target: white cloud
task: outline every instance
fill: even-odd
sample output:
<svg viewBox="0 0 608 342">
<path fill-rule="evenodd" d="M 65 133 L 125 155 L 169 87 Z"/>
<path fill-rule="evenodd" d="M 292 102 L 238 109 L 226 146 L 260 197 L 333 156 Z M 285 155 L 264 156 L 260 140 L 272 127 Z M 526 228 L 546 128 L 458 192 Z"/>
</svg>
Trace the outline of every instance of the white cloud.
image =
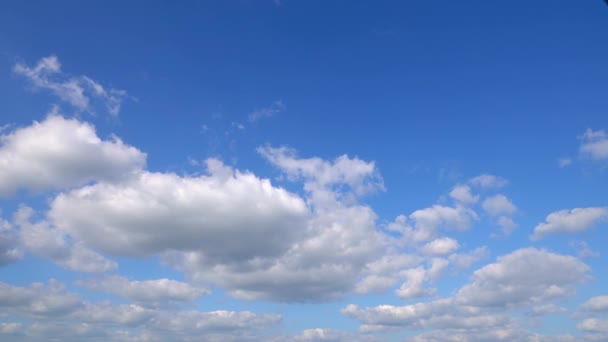
<svg viewBox="0 0 608 342">
<path fill-rule="evenodd" d="M 316 329 L 307 329 L 294 336 L 284 337 L 276 339 L 276 342 L 327 342 L 363 342 L 382 341 L 380 338 L 366 335 L 329 329 L 314 328 Z"/>
<path fill-rule="evenodd" d="M 72 236 L 106 253 L 130 256 L 141 256 L 152 255 L 172 250 L 203 251 L 205 259 L 225 261 L 230 260 L 246 260 L 258 257 L 275 256 L 284 252 L 297 236 L 301 236 L 305 230 L 305 219 L 308 212 L 305 203 L 298 197 L 282 189 L 274 187 L 268 180 L 261 179 L 252 174 L 236 171 L 214 159 L 208 159 L 207 164 L 209 174 L 195 177 L 183 177 L 175 174 L 143 172 L 123 182 L 117 183 L 99 183 L 61 194 L 52 201 L 49 215 L 54 223 Z"/>
<path fill-rule="evenodd" d="M 51 55 L 47 57 L 40 59 L 36 66 L 30 67 L 21 63 L 16 64 L 13 69 L 14 72 L 27 78 L 35 89 L 44 89 L 48 90 L 63 101 L 68 103 L 80 111 L 91 111 L 91 103 L 92 99 L 101 101 L 105 106 L 110 114 L 115 115 L 119 114 L 122 102 L 127 95 L 126 91 L 112 88 L 106 89 L 96 81 L 86 76 L 68 77 L 61 71 L 61 64 L 56 56 Z"/>
<path fill-rule="evenodd" d="M 533 240 L 538 240 L 552 234 L 563 233 L 580 233 L 587 230 L 601 222 L 605 221 L 608 217 L 608 208 L 604 207 L 590 207 L 588 208 L 576 208 L 569 210 L 562 210 L 551 213 L 547 216 L 545 223 L 541 223 L 536 226 L 534 230 L 534 234 L 530 237 Z"/>
<path fill-rule="evenodd" d="M 608 312 L 608 296 L 597 296 L 591 298 L 584 303 L 580 307 L 580 311 L 588 313 L 601 313 Z"/>
<path fill-rule="evenodd" d="M 337 195 L 343 195 L 353 193 L 358 196 L 373 192 L 384 190 L 383 180 L 374 162 L 366 162 L 356 157 L 352 158 L 344 154 L 332 161 L 327 161 L 320 158 L 298 158 L 294 150 L 285 147 L 275 148 L 266 146 L 258 148 L 258 152 L 271 163 L 282 171 L 293 180 L 303 180 L 305 184 L 305 190 L 311 194 L 312 199 L 316 205 L 326 205 L 335 201 Z"/>
<path fill-rule="evenodd" d="M 51 115 L 41 122 L 35 122 L 30 126 L 16 129 L 5 135 L 0 136 L 0 195 L 8 195 L 19 189 L 30 189 L 35 191 L 50 190 L 82 185 L 91 181 L 102 180 L 113 181 L 122 179 L 145 166 L 146 155 L 135 148 L 127 145 L 114 136 L 111 141 L 99 139 L 93 126 L 75 119 L 66 119 L 57 115 Z"/>
<path fill-rule="evenodd" d="M 560 313 L 567 312 L 567 309 L 563 307 L 558 306 L 554 304 L 544 304 L 546 305 L 541 305 L 533 307 L 530 313 L 534 316 L 540 316 L 548 314 L 556 313 Z"/>
<path fill-rule="evenodd" d="M 510 215 L 514 214 L 517 209 L 513 203 L 505 196 L 501 194 L 498 194 L 491 197 L 485 199 L 482 204 L 482 208 L 486 211 L 485 212 L 492 216 L 497 216 L 505 214 Z"/>
<path fill-rule="evenodd" d="M 568 158 L 562 158 L 558 159 L 558 165 L 560 168 L 564 168 L 572 164 L 572 159 Z"/>
<path fill-rule="evenodd" d="M 507 185 L 508 181 L 504 178 L 493 175 L 487 174 L 483 174 L 470 179 L 469 182 L 470 184 L 481 188 L 485 188 L 489 189 L 496 188 L 501 188 Z"/>
<path fill-rule="evenodd" d="M 145 280 L 138 281 L 119 276 L 110 276 L 99 279 L 94 279 L 78 282 L 79 285 L 91 290 L 100 291 L 113 294 L 144 306 L 165 306 L 172 303 L 187 302 L 193 302 L 197 299 L 210 293 L 208 290 L 195 287 L 187 283 L 164 278 L 163 279 Z"/>
<path fill-rule="evenodd" d="M 479 247 L 472 251 L 467 253 L 457 253 L 453 254 L 448 257 L 449 262 L 458 270 L 463 270 L 471 267 L 475 263 L 483 259 L 488 257 L 489 252 L 487 247 L 483 246 L 484 247 Z"/>
<path fill-rule="evenodd" d="M 458 291 L 456 298 L 459 303 L 485 307 L 515 307 L 532 304 L 540 304 L 552 299 L 572 294 L 574 285 L 587 279 L 590 268 L 575 257 L 556 254 L 547 251 L 530 248 L 516 250 L 510 254 L 498 258 L 496 263 L 490 264 L 474 272 L 471 283 L 465 286 Z"/>
<path fill-rule="evenodd" d="M 268 340 L 258 334 L 259 330 L 278 324 L 282 319 L 280 315 L 272 314 L 258 314 L 246 311 L 228 311 L 222 310 L 205 312 L 190 310 L 165 310 L 149 309 L 133 304 L 119 304 L 108 302 L 88 302 L 76 295 L 66 291 L 65 287 L 52 279 L 48 284 L 34 283 L 26 287 L 14 286 L 0 282 L 0 309 L 20 323 L 1 323 L 0 328 L 0 338 L 9 336 L 13 339 L 27 341 L 46 341 L 50 339 L 66 341 L 96 340 L 165 341 L 169 340 L 192 341 L 249 341 Z"/>
<path fill-rule="evenodd" d="M 416 268 L 403 271 L 401 272 L 407 280 L 402 284 L 400 288 L 395 291 L 396 295 L 401 298 L 417 298 L 429 296 L 436 294 L 436 289 L 425 288 L 424 284 L 427 278 L 427 274 L 426 270 L 422 267 L 418 267 Z"/>
<path fill-rule="evenodd" d="M 20 236 L 24 247 L 36 255 L 47 258 L 65 268 L 77 271 L 85 272 L 100 273 L 117 269 L 117 264 L 113 261 L 109 260 L 79 243 L 69 243 L 68 238 L 60 231 L 52 227 L 45 221 L 31 223 L 31 217 L 34 211 L 28 207 L 21 207 L 15 215 L 15 221 L 20 229 Z"/>
<path fill-rule="evenodd" d="M 510 235 L 518 226 L 517 223 L 515 223 L 511 217 L 505 216 L 501 216 L 496 220 L 497 224 L 501 227 L 503 234 L 506 236 Z"/>
<path fill-rule="evenodd" d="M 606 319 L 590 318 L 584 320 L 577 325 L 577 329 L 587 332 L 597 332 L 608 333 L 608 320 Z"/>
<path fill-rule="evenodd" d="M 367 266 L 387 253 L 386 237 L 376 230 L 376 216 L 371 208 L 357 204 L 355 194 L 379 185 L 377 172 L 372 163 L 341 157 L 333 163 L 314 158 L 298 159 L 284 157 L 281 161 L 298 167 L 289 176 L 305 178 L 305 188 L 310 206 L 301 198 L 247 172 L 239 172 L 213 159 L 207 160 L 208 175 L 192 177 L 142 171 L 126 180 L 112 183 L 101 182 L 61 194 L 52 201 L 48 216 L 52 224 L 76 240 L 105 253 L 123 256 L 146 256 L 162 254 L 164 261 L 182 271 L 192 280 L 225 289 L 228 294 L 243 299 L 267 299 L 285 301 L 321 301 L 343 296 L 353 290 L 357 282 L 366 274 Z M 310 161 L 321 169 L 308 170 Z M 340 195 L 335 195 L 333 187 L 340 188 Z"/>
<path fill-rule="evenodd" d="M 435 237 L 438 228 L 444 228 L 450 230 L 454 230 L 463 231 L 469 229 L 473 222 L 478 219 L 477 214 L 472 210 L 468 208 L 459 206 L 455 207 L 451 207 L 438 205 L 414 211 L 409 217 L 414 223 L 414 228 L 407 229 L 404 234 L 404 238 L 417 242 L 422 242 L 427 241 Z"/>
<path fill-rule="evenodd" d="M 465 205 L 475 204 L 479 199 L 479 195 L 472 195 L 470 186 L 466 185 L 456 185 L 453 189 L 449 194 L 450 197 L 456 201 Z"/>
<path fill-rule="evenodd" d="M 0 214 L 0 266 L 6 265 L 21 259 L 23 254 L 19 243 L 18 233 L 10 223 L 2 218 Z"/>
<path fill-rule="evenodd" d="M 249 122 L 255 122 L 263 118 L 266 118 L 274 116 L 284 111 L 286 108 L 284 104 L 281 100 L 278 100 L 273 102 L 270 106 L 256 110 L 249 114 L 248 118 Z"/>
<path fill-rule="evenodd" d="M 608 159 L 608 134 L 603 130 L 594 131 L 588 128 L 581 137 L 582 142 L 580 146 L 580 153 L 584 156 L 595 160 L 599 160 Z"/>
<path fill-rule="evenodd" d="M 28 316 L 41 317 L 55 317 L 69 314 L 82 306 L 81 300 L 76 296 L 65 291 L 65 287 L 55 280 L 50 280 L 48 285 L 40 283 L 34 283 L 26 287 L 19 287 L 0 282 L 0 307 L 6 312 Z"/>
<path fill-rule="evenodd" d="M 422 247 L 421 250 L 424 254 L 431 255 L 446 255 L 451 253 L 457 250 L 461 246 L 456 240 L 446 237 L 442 237 L 444 238 L 439 238 L 429 242 Z"/>
</svg>

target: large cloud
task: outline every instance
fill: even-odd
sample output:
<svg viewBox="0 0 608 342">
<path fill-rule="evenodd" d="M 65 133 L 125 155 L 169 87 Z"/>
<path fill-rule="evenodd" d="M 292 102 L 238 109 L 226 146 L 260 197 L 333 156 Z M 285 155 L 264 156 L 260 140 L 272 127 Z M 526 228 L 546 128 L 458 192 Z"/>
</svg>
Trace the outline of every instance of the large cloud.
<svg viewBox="0 0 608 342">
<path fill-rule="evenodd" d="M 551 213 L 547 216 L 545 223 L 541 223 L 536 226 L 534 230 L 534 234 L 530 237 L 533 240 L 538 240 L 548 235 L 563 233 L 579 233 L 587 230 L 599 223 L 608 219 L 608 208 L 604 207 L 591 207 L 587 208 L 576 208 L 569 210 L 562 210 Z"/>
<path fill-rule="evenodd" d="M 50 217 L 54 224 L 72 236 L 104 252 L 116 255 L 145 256 L 172 250 L 200 251 L 205 259 L 222 262 L 280 255 L 304 232 L 307 209 L 305 203 L 298 197 L 282 189 L 274 187 L 269 181 L 258 178 L 254 174 L 236 171 L 215 160 L 208 160 L 209 175 L 194 177 L 184 177 L 174 174 L 143 172 L 123 182 L 115 183 L 99 183 L 59 195 L 51 204 Z"/>
<path fill-rule="evenodd" d="M 496 263 L 490 264 L 474 272 L 471 283 L 460 289 L 456 296 L 457 302 L 469 305 L 493 307 L 514 307 L 545 302 L 552 299 L 566 296 L 573 292 L 572 286 L 579 283 L 587 278 L 590 268 L 575 257 L 562 255 L 532 248 L 528 248 L 515 251 L 507 255 L 499 257 Z"/>
<path fill-rule="evenodd" d="M 246 311 L 229 311 L 221 310 L 205 312 L 192 310 L 181 311 L 149 309 L 133 304 L 119 304 L 108 302 L 89 302 L 72 293 L 67 292 L 64 285 L 52 280 L 47 284 L 36 283 L 23 287 L 0 283 L 0 307 L 2 311 L 11 314 L 7 319 L 15 322 L 5 322 L 0 325 L 0 339 L 5 338 L 27 341 L 43 341 L 51 339 L 66 341 L 94 340 L 103 341 L 141 340 L 164 341 L 170 340 L 191 341 L 247 341 L 264 340 L 258 334 L 259 330 L 277 324 L 281 321 L 281 316 L 273 314 L 258 314 Z"/>
<path fill-rule="evenodd" d="M 110 293 L 121 297 L 144 306 L 165 306 L 173 303 L 186 302 L 192 302 L 204 295 L 209 294 L 208 290 L 195 287 L 187 283 L 165 278 L 160 279 L 136 281 L 119 276 L 109 276 L 101 279 L 91 279 L 79 282 L 78 284 L 92 290 Z"/>
<path fill-rule="evenodd" d="M 19 226 L 21 242 L 25 248 L 34 254 L 51 260 L 60 266 L 69 269 L 82 272 L 100 273 L 115 270 L 118 266 L 116 262 L 108 259 L 96 252 L 85 246 L 80 242 L 72 243 L 70 237 L 50 225 L 45 221 L 31 222 L 31 218 L 34 212 L 31 208 L 22 206 L 15 215 L 15 222 Z"/>
<path fill-rule="evenodd" d="M 93 126 L 75 119 L 67 119 L 57 115 L 51 115 L 41 122 L 35 122 L 30 126 L 19 128 L 5 135 L 0 136 L 0 195 L 7 196 L 19 189 L 29 189 L 35 191 L 50 190 L 82 185 L 91 181 L 112 181 L 122 179 L 145 166 L 146 155 L 135 148 L 124 144 L 121 140 L 115 137 L 110 140 L 103 140 L 98 137 Z"/>
</svg>

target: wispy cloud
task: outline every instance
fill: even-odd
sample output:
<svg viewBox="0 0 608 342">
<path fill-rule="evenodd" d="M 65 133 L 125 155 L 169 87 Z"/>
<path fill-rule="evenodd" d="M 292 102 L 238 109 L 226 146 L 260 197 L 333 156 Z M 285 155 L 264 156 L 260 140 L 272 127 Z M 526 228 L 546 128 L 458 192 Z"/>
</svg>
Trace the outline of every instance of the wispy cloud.
<svg viewBox="0 0 608 342">
<path fill-rule="evenodd" d="M 248 118 L 249 122 L 255 122 L 263 118 L 272 117 L 284 111 L 286 107 L 281 99 L 273 102 L 270 106 L 256 110 L 249 114 Z"/>
<path fill-rule="evenodd" d="M 98 82 L 87 76 L 69 76 L 62 72 L 61 68 L 61 64 L 56 56 L 53 55 L 40 59 L 36 65 L 32 67 L 22 63 L 18 63 L 13 67 L 13 71 L 17 74 L 26 77 L 35 89 L 44 89 L 49 91 L 63 101 L 83 112 L 92 112 L 92 100 L 100 101 L 111 115 L 118 116 L 123 101 L 127 95 L 127 91 L 111 88 L 106 88 Z"/>
</svg>

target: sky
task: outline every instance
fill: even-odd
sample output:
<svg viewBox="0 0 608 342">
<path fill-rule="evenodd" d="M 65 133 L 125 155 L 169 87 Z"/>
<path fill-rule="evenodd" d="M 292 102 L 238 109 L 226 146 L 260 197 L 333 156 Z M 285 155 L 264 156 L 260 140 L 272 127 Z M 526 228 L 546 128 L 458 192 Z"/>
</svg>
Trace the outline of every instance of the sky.
<svg viewBox="0 0 608 342">
<path fill-rule="evenodd" d="M 173 2 L 167 1 L 7 1 L 0 3 L 0 341 L 402 341 L 406 342 L 497 341 L 608 341 L 608 196 L 608 8 L 603 1 L 338 1 L 254 0 Z"/>
</svg>

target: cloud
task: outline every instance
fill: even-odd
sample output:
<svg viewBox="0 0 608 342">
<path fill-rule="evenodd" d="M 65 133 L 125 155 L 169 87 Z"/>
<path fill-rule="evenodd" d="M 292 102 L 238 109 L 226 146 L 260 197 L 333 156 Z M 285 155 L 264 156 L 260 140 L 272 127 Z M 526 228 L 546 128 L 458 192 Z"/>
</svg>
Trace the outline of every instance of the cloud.
<svg viewBox="0 0 608 342">
<path fill-rule="evenodd" d="M 567 309 L 563 307 L 558 306 L 554 304 L 546 304 L 544 305 L 536 306 L 532 308 L 530 314 L 534 316 L 542 316 L 547 314 L 568 312 L 567 311 Z"/>
<path fill-rule="evenodd" d="M 572 159 L 568 158 L 562 158 L 558 159 L 558 165 L 560 168 L 564 168 L 572 164 Z"/>
<path fill-rule="evenodd" d="M 67 293 L 64 286 L 55 280 L 50 280 L 47 285 L 40 283 L 34 283 L 26 287 L 19 287 L 0 282 L 0 308 L 7 312 L 24 315 L 30 317 L 55 317 L 65 315 L 75 311 L 83 305 L 80 299 L 75 295 Z"/>
<path fill-rule="evenodd" d="M 597 296 L 591 298 L 584 303 L 580 306 L 579 310 L 586 313 L 603 313 L 608 312 L 608 296 Z"/>
<path fill-rule="evenodd" d="M 577 329 L 587 332 L 595 332 L 608 333 L 608 320 L 604 319 L 590 318 L 584 320 L 577 325 Z"/>
<path fill-rule="evenodd" d="M 21 259 L 23 254 L 19 242 L 18 233 L 11 224 L 0 216 L 0 267 L 8 264 L 12 263 Z"/>
<path fill-rule="evenodd" d="M 371 208 L 357 204 L 357 196 L 381 185 L 374 164 L 342 156 L 333 163 L 316 158 L 302 159 L 275 154 L 281 161 L 296 167 L 286 170 L 288 176 L 303 179 L 307 196 L 306 200 L 248 172 L 237 171 L 214 159 L 207 160 L 207 174 L 200 176 L 181 176 L 174 174 L 142 171 L 125 180 L 116 182 L 101 182 L 60 194 L 51 202 L 48 217 L 53 225 L 74 239 L 96 250 L 116 256 L 142 256 L 161 255 L 165 262 L 183 272 L 190 280 L 225 289 L 228 294 L 241 299 L 265 299 L 283 301 L 322 301 L 341 297 L 353 290 L 369 264 L 381 258 L 387 250 L 385 238 L 376 228 L 376 216 Z M 315 165 L 314 171 L 307 167 Z"/>
<path fill-rule="evenodd" d="M 135 148 L 124 144 L 120 139 L 113 137 L 111 141 L 99 139 L 93 126 L 75 119 L 66 119 L 57 115 L 51 115 L 41 122 L 35 122 L 30 126 L 18 128 L 7 134 L 0 136 L 0 195 L 7 196 L 19 189 L 29 189 L 35 191 L 52 190 L 78 186 L 91 181 L 112 181 L 119 180 L 145 167 L 146 155 Z"/>
<path fill-rule="evenodd" d="M 590 207 L 588 208 L 576 208 L 569 210 L 562 210 L 551 213 L 546 217 L 546 222 L 538 224 L 534 229 L 534 233 L 529 237 L 533 240 L 539 240 L 549 235 L 561 233 L 567 233 L 571 234 L 583 232 L 608 219 L 608 208 L 604 207 Z"/>
<path fill-rule="evenodd" d="M 201 251 L 207 261 L 249 260 L 258 257 L 275 256 L 284 252 L 295 239 L 304 232 L 307 207 L 300 198 L 282 189 L 274 187 L 268 180 L 261 179 L 252 174 L 236 171 L 214 159 L 208 159 L 207 163 L 208 175 L 192 177 L 183 177 L 175 174 L 143 172 L 123 182 L 117 183 L 99 183 L 61 194 L 52 201 L 49 215 L 54 224 L 74 237 L 105 253 L 124 256 L 148 256 L 172 250 Z"/>
<path fill-rule="evenodd" d="M 455 251 L 460 247 L 459 242 L 455 240 L 447 237 L 442 237 L 444 238 L 439 238 L 427 243 L 420 249 L 424 254 L 431 255 L 446 255 L 451 253 Z"/>
<path fill-rule="evenodd" d="M 493 175 L 487 174 L 483 174 L 473 178 L 469 180 L 469 183 L 474 186 L 487 189 L 497 188 L 501 188 L 507 185 L 508 181 L 504 178 Z"/>
<path fill-rule="evenodd" d="M 108 112 L 113 115 L 118 115 L 123 101 L 127 95 L 126 91 L 112 88 L 106 89 L 101 84 L 87 76 L 68 77 L 61 71 L 61 64 L 56 56 L 53 55 L 40 59 L 33 68 L 21 63 L 16 64 L 13 69 L 15 73 L 27 78 L 35 89 L 44 89 L 49 91 L 63 101 L 69 104 L 80 111 L 92 111 L 91 104 L 92 99 L 101 101 L 105 106 Z"/>
<path fill-rule="evenodd" d="M 485 212 L 492 216 L 498 216 L 504 214 L 511 215 L 515 213 L 517 209 L 513 203 L 505 196 L 501 194 L 497 194 L 484 200 L 482 204 L 482 208 L 486 211 Z"/>
<path fill-rule="evenodd" d="M 483 246 L 484 247 L 479 247 L 472 251 L 467 253 L 459 253 L 451 254 L 448 258 L 449 262 L 458 270 L 463 270 L 471 267 L 475 263 L 479 261 L 488 257 L 489 252 L 487 247 Z"/>
<path fill-rule="evenodd" d="M 276 115 L 284 111 L 287 108 L 281 100 L 278 100 L 273 102 L 270 106 L 256 110 L 249 114 L 248 118 L 249 122 L 255 122 L 263 118 L 268 118 Z"/>
<path fill-rule="evenodd" d="M 72 293 L 67 292 L 65 286 L 52 279 L 48 284 L 34 283 L 25 287 L 14 286 L 0 282 L 0 308 L 20 323 L 3 323 L 0 327 L 0 337 L 9 335 L 18 340 L 31 341 L 43 341 L 51 338 L 59 340 L 75 341 L 96 339 L 103 340 L 145 340 L 164 341 L 169 340 L 192 341 L 247 341 L 266 340 L 256 334 L 259 330 L 279 323 L 282 319 L 280 315 L 270 314 L 258 314 L 246 311 L 226 311 L 222 310 L 205 312 L 192 310 L 168 310 L 148 309 L 135 304 L 119 304 L 108 302 L 89 302 Z"/>
<path fill-rule="evenodd" d="M 595 160 L 599 160 L 608 159 L 608 134 L 604 130 L 600 130 L 594 131 L 588 128 L 580 138 L 582 142 L 579 149 L 581 155 L 588 158 Z"/>
<path fill-rule="evenodd" d="M 452 207 L 438 205 L 433 205 L 432 207 L 416 210 L 409 217 L 414 223 L 414 228 L 408 227 L 404 232 L 404 236 L 407 240 L 411 240 L 417 242 L 422 242 L 427 241 L 436 236 L 436 232 L 438 228 L 444 228 L 450 230 L 464 231 L 470 228 L 473 222 L 479 218 L 473 210 L 462 206 Z"/>
<path fill-rule="evenodd" d="M 366 335 L 329 329 L 314 328 L 316 329 L 307 329 L 296 335 L 287 337 L 277 338 L 276 342 L 318 342 L 363 342 L 382 341 L 380 338 Z"/>
<path fill-rule="evenodd" d="M 210 293 L 210 291 L 205 289 L 195 287 L 187 283 L 164 278 L 160 279 L 135 281 L 119 276 L 110 276 L 99 279 L 92 279 L 78 282 L 78 285 L 91 290 L 104 292 L 116 295 L 138 304 L 145 306 L 157 307 L 177 303 L 193 302 L 199 298 Z"/>
<path fill-rule="evenodd" d="M 356 157 L 352 158 L 344 154 L 332 161 L 327 161 L 317 157 L 313 158 L 298 158 L 295 150 L 284 147 L 275 148 L 270 146 L 258 147 L 258 152 L 272 164 L 278 168 L 293 180 L 303 180 L 305 184 L 305 190 L 311 193 L 313 201 L 321 202 L 325 205 L 336 200 L 336 194 L 352 193 L 357 196 L 384 190 L 384 183 L 374 162 L 366 162 Z"/>
<path fill-rule="evenodd" d="M 449 194 L 449 196 L 458 202 L 467 205 L 474 204 L 479 200 L 479 196 L 477 195 L 474 196 L 471 192 L 471 188 L 467 185 L 457 185 Z"/>
<path fill-rule="evenodd" d="M 524 248 L 498 258 L 496 263 L 487 265 L 473 273 L 472 282 L 461 288 L 456 295 L 456 300 L 463 304 L 484 307 L 508 308 L 543 303 L 549 300 L 570 295 L 573 291 L 572 286 L 579 283 L 587 278 L 590 268 L 575 257 L 556 254 L 543 250 L 532 248 Z"/>
</svg>

